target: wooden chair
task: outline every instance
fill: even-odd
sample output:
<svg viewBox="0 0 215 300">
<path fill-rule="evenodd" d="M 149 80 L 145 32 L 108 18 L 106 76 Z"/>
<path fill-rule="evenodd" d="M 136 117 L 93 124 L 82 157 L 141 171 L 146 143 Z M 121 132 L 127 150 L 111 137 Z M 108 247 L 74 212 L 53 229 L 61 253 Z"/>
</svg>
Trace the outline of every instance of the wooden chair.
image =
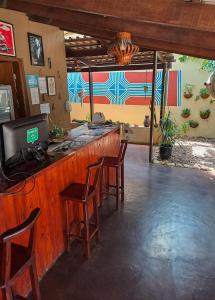
<svg viewBox="0 0 215 300">
<path fill-rule="evenodd" d="M 102 194 L 110 195 L 114 195 L 116 198 L 116 209 L 118 209 L 119 205 L 119 201 L 120 191 L 121 189 L 121 200 L 123 203 L 124 199 L 124 159 L 127 147 L 128 141 L 126 140 L 122 140 L 121 143 L 119 153 L 117 157 L 111 157 L 107 156 L 103 157 L 104 161 L 103 163 L 103 167 L 107 167 L 107 191 L 102 191 Z M 114 168 L 116 172 L 116 185 L 111 185 L 110 182 L 110 168 Z M 111 193 L 108 188 L 114 188 L 116 189 L 115 193 Z"/>
<path fill-rule="evenodd" d="M 85 249 L 85 254 L 88 259 L 90 255 L 90 242 L 95 235 L 98 241 L 99 239 L 99 233 L 100 235 L 99 227 L 98 204 L 97 197 L 99 190 L 98 191 L 100 180 L 101 170 L 103 162 L 102 158 L 98 163 L 91 165 L 87 167 L 87 172 L 86 181 L 84 184 L 75 182 L 70 184 L 62 193 L 61 191 L 61 197 L 66 200 L 66 225 L 67 247 L 67 251 L 70 251 L 70 244 L 71 238 L 75 239 L 79 239 L 84 241 Z M 77 205 L 81 204 L 83 209 L 83 221 L 79 221 L 79 213 L 76 214 L 76 218 L 71 224 L 70 219 L 70 203 L 71 201 Z M 94 223 L 91 224 L 88 209 L 88 204 L 92 199 L 93 205 L 93 209 Z M 79 232 L 77 235 L 77 227 L 76 232 L 72 232 L 72 225 L 79 225 Z"/>
<path fill-rule="evenodd" d="M 35 255 L 35 234 L 36 232 L 35 223 L 40 214 L 40 209 L 36 207 L 31 213 L 27 220 L 18 226 L 8 230 L 0 236 L 0 288 L 2 291 L 3 300 L 10 300 L 14 299 L 14 295 L 12 289 L 12 287 L 16 279 L 28 268 L 30 272 L 30 278 L 32 286 L 32 294 L 34 300 L 41 300 L 38 278 L 36 270 Z M 27 232 L 28 231 L 30 232 L 28 246 L 23 246 L 12 242 L 13 239 Z"/>
</svg>

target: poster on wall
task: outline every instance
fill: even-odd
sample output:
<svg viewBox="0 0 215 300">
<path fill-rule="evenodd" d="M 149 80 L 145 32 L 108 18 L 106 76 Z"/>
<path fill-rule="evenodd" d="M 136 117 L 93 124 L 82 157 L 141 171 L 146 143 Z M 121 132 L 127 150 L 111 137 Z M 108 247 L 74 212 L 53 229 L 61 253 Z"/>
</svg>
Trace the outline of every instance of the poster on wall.
<svg viewBox="0 0 215 300">
<path fill-rule="evenodd" d="M 9 56 L 16 56 L 15 48 L 14 35 L 13 30 L 13 26 L 12 24 L 0 21 L 0 55 Z"/>
<path fill-rule="evenodd" d="M 26 79 L 28 87 L 31 88 L 38 87 L 38 82 L 39 76 L 37 75 L 26 75 Z"/>
<path fill-rule="evenodd" d="M 26 78 L 27 84 L 30 90 L 31 100 L 32 101 L 32 105 L 38 104 L 40 103 L 39 90 L 39 76 L 37 75 L 26 75 Z"/>
<path fill-rule="evenodd" d="M 55 78 L 54 76 L 50 76 L 48 77 L 47 77 L 48 93 L 49 96 L 55 96 L 56 94 L 56 87 Z"/>
<path fill-rule="evenodd" d="M 40 94 L 47 94 L 47 82 L 45 77 L 39 77 L 38 81 L 39 85 Z"/>
<path fill-rule="evenodd" d="M 41 36 L 30 33 L 28 33 L 28 37 L 30 56 L 31 64 L 35 66 L 44 66 L 44 54 L 42 38 Z"/>
<path fill-rule="evenodd" d="M 41 115 L 43 113 L 50 114 L 50 103 L 42 103 L 44 104 L 40 104 L 40 109 Z"/>
<path fill-rule="evenodd" d="M 39 90 L 38 87 L 31 87 L 30 90 L 32 105 L 39 104 L 40 102 L 39 94 Z"/>
</svg>

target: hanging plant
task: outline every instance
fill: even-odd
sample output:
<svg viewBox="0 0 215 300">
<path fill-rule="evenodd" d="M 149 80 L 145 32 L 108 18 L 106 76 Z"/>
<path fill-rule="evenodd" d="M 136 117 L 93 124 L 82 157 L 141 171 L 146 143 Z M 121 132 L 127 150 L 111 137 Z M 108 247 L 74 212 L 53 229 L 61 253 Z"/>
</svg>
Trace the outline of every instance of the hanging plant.
<svg viewBox="0 0 215 300">
<path fill-rule="evenodd" d="M 197 128 L 199 125 L 200 124 L 196 121 L 192 120 L 189 121 L 189 126 L 192 128 Z"/>
<path fill-rule="evenodd" d="M 188 108 L 184 108 L 182 111 L 181 116 L 185 118 L 188 118 L 190 115 L 191 111 L 192 110 Z"/>
<path fill-rule="evenodd" d="M 207 88 L 201 88 L 200 91 L 200 95 L 202 99 L 206 99 L 210 96 Z"/>
<path fill-rule="evenodd" d="M 203 111 L 200 111 L 200 117 L 203 119 L 208 119 L 211 113 L 211 110 L 209 109 L 207 109 Z"/>
<path fill-rule="evenodd" d="M 192 98 L 193 94 L 193 85 L 190 84 L 186 84 L 184 88 L 184 96 L 187 100 L 188 99 Z"/>
</svg>

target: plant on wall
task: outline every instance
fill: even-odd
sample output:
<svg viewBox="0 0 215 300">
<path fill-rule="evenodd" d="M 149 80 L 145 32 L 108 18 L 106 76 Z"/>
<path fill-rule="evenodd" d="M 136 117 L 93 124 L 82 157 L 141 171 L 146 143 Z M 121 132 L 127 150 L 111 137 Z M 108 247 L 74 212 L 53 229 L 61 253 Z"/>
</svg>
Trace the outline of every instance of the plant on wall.
<svg viewBox="0 0 215 300">
<path fill-rule="evenodd" d="M 192 128 L 196 128 L 200 125 L 199 124 L 198 122 L 194 120 L 190 120 L 189 122 L 189 126 Z"/>
<path fill-rule="evenodd" d="M 188 108 L 184 108 L 182 111 L 181 116 L 185 118 L 188 118 L 190 115 L 191 111 L 192 110 Z"/>
<path fill-rule="evenodd" d="M 188 99 L 192 97 L 193 95 L 193 85 L 191 84 L 185 84 L 184 89 L 184 97 Z"/>
<path fill-rule="evenodd" d="M 200 99 L 200 98 L 205 99 L 206 99 L 210 96 L 207 88 L 201 88 L 199 93 L 200 94 L 195 97 L 195 101 L 201 100 Z"/>
<path fill-rule="evenodd" d="M 200 94 L 201 98 L 206 99 L 210 96 L 207 88 L 201 88 L 200 90 Z"/>
<path fill-rule="evenodd" d="M 200 111 L 200 117 L 203 119 L 208 119 L 211 113 L 211 110 L 209 109 L 207 109 L 203 111 Z"/>
</svg>

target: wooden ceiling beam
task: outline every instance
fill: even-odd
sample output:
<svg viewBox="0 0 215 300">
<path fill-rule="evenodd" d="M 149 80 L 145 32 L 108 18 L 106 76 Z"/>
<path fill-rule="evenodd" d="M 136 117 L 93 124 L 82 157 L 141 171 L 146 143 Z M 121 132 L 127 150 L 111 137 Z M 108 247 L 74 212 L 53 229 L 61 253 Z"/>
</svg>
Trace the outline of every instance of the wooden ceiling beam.
<svg viewBox="0 0 215 300">
<path fill-rule="evenodd" d="M 66 57 L 68 58 L 72 57 L 73 58 L 77 58 L 90 56 L 105 55 L 107 54 L 107 49 L 103 48 L 101 48 L 85 50 L 76 51 L 70 48 L 71 47 L 66 47 Z"/>
<path fill-rule="evenodd" d="M 25 1 L 15 0 L 8 0 L 8 8 L 17 9 L 42 17 L 59 20 L 61 15 L 63 22 L 74 23 L 82 25 L 86 25 L 94 27 L 95 31 L 100 30 L 106 30 L 114 33 L 121 31 L 128 31 L 137 36 L 143 36 L 148 39 L 155 39 L 159 41 L 163 41 L 182 44 L 182 45 L 199 47 L 201 48 L 203 44 L 205 49 L 215 49 L 215 32 L 209 33 L 190 28 L 189 30 L 180 26 L 176 26 L 152 23 L 143 21 L 139 22 L 135 20 L 130 21 L 117 18 L 113 18 L 87 14 L 86 13 L 74 12 L 68 10 L 52 8 L 36 4 L 30 4 Z"/>
<path fill-rule="evenodd" d="M 215 57 L 214 49 L 215 49 L 215 32 L 209 32 L 199 31 L 195 29 L 187 29 L 176 26 L 144 22 L 131 21 L 127 21 L 116 18 L 111 18 L 95 15 L 84 14 L 79 12 L 74 12 L 36 4 L 31 4 L 34 2 L 41 2 L 39 1 L 33 1 L 7 0 L 7 6 L 8 8 L 36 14 L 38 16 L 45 18 L 46 23 L 58 26 L 62 29 L 96 37 L 102 39 L 114 40 L 116 31 L 126 30 L 133 33 L 133 41 L 139 45 L 148 49 L 167 51 L 202 57 L 213 58 Z M 57 3 L 53 0 L 48 4 L 53 3 Z M 67 1 L 61 1 L 62 5 Z M 40 3 L 47 3 L 46 1 Z M 119 0 L 120 3 L 123 0 Z M 72 3 L 74 1 L 68 1 Z"/>
<path fill-rule="evenodd" d="M 191 28 L 199 28 L 208 30 L 210 29 L 214 31 L 215 21 L 215 6 L 211 5 L 205 5 L 193 3 L 187 3 L 182 0 L 155 0 L 151 1 L 145 0 L 135 0 L 131 1 L 123 0 L 111 0 L 113 1 L 97 0 L 92 1 L 86 0 L 44 0 L 26 0 L 26 2 L 39 4 L 57 8 L 64 8 L 69 10 L 93 14 L 95 15 L 101 15 L 107 17 L 115 17 L 123 19 L 146 21 L 150 21 L 160 23 L 187 26 Z"/>
<path fill-rule="evenodd" d="M 153 66 L 153 64 L 144 64 L 142 65 L 137 65 L 121 66 L 117 65 L 111 66 L 105 65 L 107 66 L 102 66 L 87 68 L 81 68 L 81 73 L 82 72 L 89 72 L 90 69 L 92 72 L 96 72 L 113 71 L 118 71 L 135 70 L 152 70 Z M 80 72 L 80 71 L 76 71 L 71 67 L 67 67 L 68 72 Z M 164 65 L 159 63 L 158 65 L 158 69 L 162 69 Z M 171 68 L 171 63 L 167 66 L 170 68 Z"/>
<path fill-rule="evenodd" d="M 144 49 L 150 50 L 161 50 L 180 54 L 184 54 L 197 57 L 204 58 L 214 59 L 215 55 L 214 50 L 209 49 L 205 48 L 190 47 L 185 45 L 176 44 L 171 42 L 167 42 L 159 41 L 152 39 L 148 39 L 141 37 L 134 36 L 133 41 Z M 79 24 L 75 23 L 73 24 L 61 21 L 62 20 L 52 20 L 48 23 L 51 25 L 60 27 L 60 29 L 64 30 L 92 36 L 99 38 L 104 39 L 114 40 L 115 34 L 112 32 L 99 29 L 95 30 L 94 26 L 93 29 L 87 25 Z M 72 57 L 71 54 L 78 57 L 87 56 L 89 53 L 89 56 L 93 55 L 106 55 L 105 50 L 101 48 L 101 49 L 90 50 L 91 52 L 86 53 L 82 52 L 70 54 L 66 57 Z M 100 51 L 100 54 L 97 53 Z"/>
<path fill-rule="evenodd" d="M 209 49 L 205 48 L 204 47 L 200 48 L 193 46 L 191 47 L 186 45 L 182 45 L 170 42 L 162 41 L 158 41 L 154 39 L 148 39 L 144 37 L 137 36 L 133 36 L 133 41 L 144 49 L 150 50 L 148 49 L 157 50 L 161 50 L 174 53 L 190 55 L 190 56 L 194 56 L 202 58 L 209 58 L 214 59 L 215 57 L 215 53 L 213 49 Z M 60 28 L 65 30 L 69 30 L 71 31 L 88 35 L 93 35 L 98 38 L 106 38 L 112 40 L 114 39 L 114 33 L 109 31 L 105 31 L 98 29 L 95 32 L 95 27 L 91 28 L 87 25 L 84 26 L 79 24 L 69 24 L 62 22 Z M 57 25 L 55 24 L 59 22 L 54 23 L 54 20 L 52 25 Z"/>
<path fill-rule="evenodd" d="M 28 3 L 31 1 L 9 0 L 7 2 L 8 8 L 24 11 L 27 13 L 33 13 L 42 17 L 46 18 L 46 23 L 55 25 L 74 32 L 96 36 L 99 38 L 106 38 L 112 40 L 115 38 L 115 32 L 123 30 L 130 31 L 134 36 L 133 40 L 137 42 L 140 46 L 145 46 L 145 48 L 148 44 L 150 49 L 154 49 L 154 43 L 149 43 L 149 41 L 157 40 L 157 45 L 156 50 L 167 50 L 167 48 L 162 46 L 164 43 L 174 46 L 172 47 L 168 47 L 171 52 L 175 51 L 180 43 L 180 49 L 182 49 L 182 53 L 206 57 L 214 58 L 215 54 L 210 55 L 214 52 L 215 44 L 215 33 L 207 33 L 199 31 L 195 29 L 189 29 L 189 30 L 176 26 L 177 27 L 160 24 L 152 24 L 147 22 L 127 21 L 116 18 L 111 18 L 94 15 L 85 14 L 78 12 L 72 12 L 64 9 L 64 10 Z M 148 40 L 147 45 L 139 43 L 139 38 L 135 39 L 135 36 L 143 36 L 142 40 Z M 60 18 L 62 15 L 62 19 L 59 20 L 55 18 Z M 208 51 L 211 54 L 208 56 Z M 213 50 L 211 53 L 210 49 Z"/>
</svg>

